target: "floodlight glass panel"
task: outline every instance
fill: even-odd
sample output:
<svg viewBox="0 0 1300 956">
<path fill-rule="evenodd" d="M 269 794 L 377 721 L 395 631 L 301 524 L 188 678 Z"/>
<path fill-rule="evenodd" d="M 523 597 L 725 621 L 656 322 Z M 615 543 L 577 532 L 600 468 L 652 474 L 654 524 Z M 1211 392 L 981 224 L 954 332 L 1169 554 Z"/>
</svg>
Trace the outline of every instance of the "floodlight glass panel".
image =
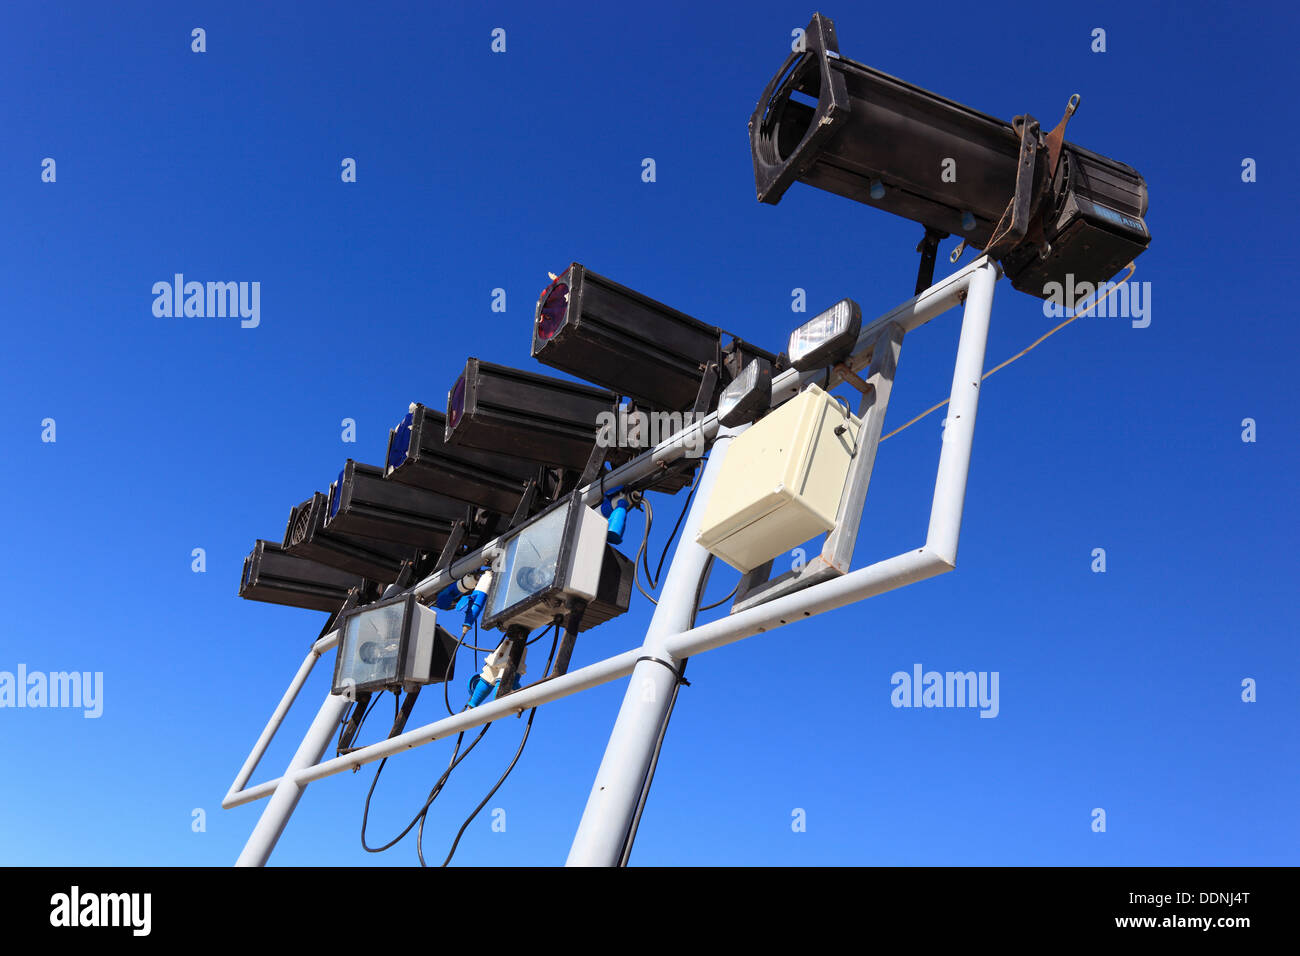
<svg viewBox="0 0 1300 956">
<path fill-rule="evenodd" d="M 506 586 L 496 588 L 496 598 L 490 611 L 494 614 L 518 604 L 554 585 L 569 512 L 569 508 L 556 508 L 513 537 L 507 546 L 503 562 L 501 582 Z"/>
<path fill-rule="evenodd" d="M 403 601 L 362 611 L 348 618 L 339 650 L 340 660 L 339 673 L 335 682 L 336 687 L 364 687 L 369 685 L 394 683 L 397 679 L 406 607 Z"/>
<path fill-rule="evenodd" d="M 861 312 L 855 301 L 845 298 L 798 328 L 790 335 L 788 351 L 791 364 L 801 372 L 837 361 L 845 357 L 853 348 L 860 330 Z"/>
<path fill-rule="evenodd" d="M 390 441 L 387 457 L 387 466 L 389 470 L 394 469 L 405 463 L 410 445 L 412 426 L 414 415 L 414 410 L 407 413 L 395 430 Z"/>
</svg>

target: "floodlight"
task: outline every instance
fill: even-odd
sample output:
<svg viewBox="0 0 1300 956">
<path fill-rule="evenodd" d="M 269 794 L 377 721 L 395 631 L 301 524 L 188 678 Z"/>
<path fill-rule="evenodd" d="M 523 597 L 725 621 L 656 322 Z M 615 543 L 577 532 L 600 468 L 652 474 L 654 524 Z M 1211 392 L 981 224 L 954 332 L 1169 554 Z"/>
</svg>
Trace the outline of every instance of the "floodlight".
<svg viewBox="0 0 1300 956">
<path fill-rule="evenodd" d="M 734 427 L 751 422 L 768 409 L 771 403 L 772 364 L 763 358 L 755 358 L 746 365 L 742 372 L 725 387 L 719 399 L 717 412 L 719 423 L 725 427 Z"/>
<path fill-rule="evenodd" d="M 466 518 L 468 505 L 415 487 L 384 481 L 382 469 L 348 459 L 336 482 L 330 485 L 328 514 L 325 521 L 326 530 L 389 541 L 429 551 L 439 551 L 446 542 L 455 523 Z"/>
<path fill-rule="evenodd" d="M 793 331 L 789 339 L 788 356 L 792 366 L 801 372 L 829 365 L 844 359 L 852 352 L 857 340 L 861 325 L 861 311 L 859 305 L 847 297 Z"/>
<path fill-rule="evenodd" d="M 591 602 L 597 597 L 606 549 L 607 520 L 597 511 L 584 505 L 576 492 L 503 537 L 488 596 L 483 625 L 488 628 L 520 627 L 530 629 L 548 624 L 559 614 L 563 614 L 576 601 Z"/>
<path fill-rule="evenodd" d="M 755 355 L 774 361 L 776 357 L 738 339 L 723 348 L 723 331 L 586 269 L 575 262 L 543 291 L 536 307 L 531 354 L 540 362 L 611 389 L 651 409 L 684 410 L 694 406 L 707 366 L 729 357 L 734 373 Z"/>
<path fill-rule="evenodd" d="M 616 395 L 603 389 L 530 373 L 469 358 L 465 369 L 448 394 L 445 440 L 448 445 L 495 452 L 544 464 L 580 470 L 586 466 L 596 442 L 599 415 L 615 411 Z"/>
<path fill-rule="evenodd" d="M 363 585 L 363 578 L 338 569 L 286 553 L 280 544 L 260 539 L 244 562 L 238 596 L 246 599 L 313 610 L 334 612 L 344 603 L 350 590 Z"/>
<path fill-rule="evenodd" d="M 805 34 L 805 50 L 791 54 L 765 90 L 748 125 L 759 201 L 775 204 L 796 180 L 924 224 L 930 235 L 953 233 L 1000 260 L 1016 288 L 1045 299 L 1045 285 L 1073 273 L 1077 282 L 1107 281 L 1149 245 L 1150 235 L 1142 218 L 1147 208 L 1146 182 L 1133 168 L 1064 141 L 1064 125 L 1079 101 L 1073 98 L 1059 126 L 1047 135 L 1027 113 L 1009 124 L 839 55 L 833 21 L 816 13 Z"/>
<path fill-rule="evenodd" d="M 414 556 L 414 548 L 374 538 L 362 537 L 324 528 L 329 499 L 321 493 L 316 494 L 291 510 L 282 547 L 287 553 L 361 576 L 378 583 L 391 583 L 398 577 L 404 559 Z"/>
<path fill-rule="evenodd" d="M 409 692 L 429 683 L 443 682 L 454 676 L 454 655 L 457 643 L 450 633 L 438 624 L 436 611 L 419 604 L 413 592 L 347 611 L 339 620 L 340 635 L 332 692 L 355 700 L 359 694 L 401 689 Z"/>
<path fill-rule="evenodd" d="M 497 514 L 514 514 L 527 481 L 538 476 L 539 464 L 512 457 L 506 448 L 489 452 L 447 444 L 445 440 L 446 416 L 421 404 L 413 404 L 402 422 L 390 432 L 385 475 L 388 479 L 476 505 Z"/>
</svg>

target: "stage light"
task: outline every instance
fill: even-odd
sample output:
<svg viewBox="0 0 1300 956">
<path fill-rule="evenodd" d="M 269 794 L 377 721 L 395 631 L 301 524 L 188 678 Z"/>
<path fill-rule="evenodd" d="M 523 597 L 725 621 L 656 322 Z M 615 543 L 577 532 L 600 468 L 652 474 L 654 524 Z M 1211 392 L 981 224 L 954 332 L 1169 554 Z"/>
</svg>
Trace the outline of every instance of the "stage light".
<svg viewBox="0 0 1300 956">
<path fill-rule="evenodd" d="M 282 547 L 285 552 L 385 584 L 393 582 L 400 572 L 403 560 L 414 556 L 415 549 L 405 545 L 343 533 L 324 528 L 329 499 L 321 493 L 316 494 L 291 510 Z"/>
<path fill-rule="evenodd" d="M 457 643 L 450 633 L 438 624 L 436 612 L 418 603 L 414 595 L 409 593 L 347 611 L 338 622 L 341 633 L 334 672 L 333 693 L 355 700 L 361 694 L 387 690 L 413 691 L 426 684 L 442 682 L 454 676 L 454 655 Z"/>
<path fill-rule="evenodd" d="M 439 551 L 446 543 L 454 523 L 466 519 L 469 505 L 415 487 L 384 481 L 382 469 L 348 459 L 337 480 L 330 487 L 330 510 L 325 522 L 326 530 L 397 543 L 427 551 Z"/>
<path fill-rule="evenodd" d="M 775 362 L 775 356 L 737 339 L 723 346 L 724 331 L 574 264 L 542 291 L 536 308 L 531 352 L 538 361 L 625 395 L 649 409 L 682 411 L 694 407 L 708 364 L 721 363 L 724 380 L 757 355 Z"/>
<path fill-rule="evenodd" d="M 771 404 L 772 364 L 761 358 L 756 358 L 747 364 L 742 372 L 725 387 L 719 399 L 717 411 L 719 423 L 725 427 L 734 427 L 754 421 L 758 416 L 767 411 Z"/>
<path fill-rule="evenodd" d="M 1064 141 L 1064 127 L 1079 100 L 1072 99 L 1060 124 L 1048 134 L 1027 113 L 1009 124 L 839 55 L 833 22 L 817 13 L 805 33 L 805 50 L 791 55 L 763 92 L 749 125 L 758 199 L 774 205 L 797 180 L 926 225 L 928 239 L 955 234 L 1000 260 L 1016 288 L 1045 299 L 1047 283 L 1073 275 L 1076 281 L 1106 282 L 1149 246 L 1150 235 L 1142 218 L 1147 208 L 1147 184 L 1133 168 Z"/>
<path fill-rule="evenodd" d="M 596 510 L 585 506 L 576 492 L 502 538 L 489 593 L 483 623 L 486 628 L 523 628 L 528 630 L 551 623 L 554 618 L 572 608 L 575 601 L 592 602 L 599 593 L 606 550 L 607 520 Z"/>
<path fill-rule="evenodd" d="M 448 394 L 445 440 L 450 447 L 472 448 L 554 466 L 580 470 L 586 466 L 596 442 L 600 414 L 615 411 L 615 395 L 606 390 L 496 365 L 471 358 Z"/>
<path fill-rule="evenodd" d="M 788 345 L 788 355 L 791 365 L 801 372 L 830 365 L 847 357 L 854 349 L 861 328 L 861 311 L 857 303 L 846 298 L 802 325 L 791 333 Z"/>
<path fill-rule="evenodd" d="M 319 611 L 335 612 L 346 599 L 350 590 L 363 584 L 361 577 L 332 567 L 286 553 L 280 544 L 258 539 L 253 550 L 244 561 L 238 596 L 246 599 Z"/>
<path fill-rule="evenodd" d="M 420 404 L 413 404 L 402 422 L 390 432 L 385 474 L 388 479 L 475 505 L 497 514 L 511 515 L 517 507 L 529 478 L 540 478 L 540 466 L 536 463 L 512 457 L 505 448 L 489 452 L 445 443 L 446 415 Z"/>
</svg>

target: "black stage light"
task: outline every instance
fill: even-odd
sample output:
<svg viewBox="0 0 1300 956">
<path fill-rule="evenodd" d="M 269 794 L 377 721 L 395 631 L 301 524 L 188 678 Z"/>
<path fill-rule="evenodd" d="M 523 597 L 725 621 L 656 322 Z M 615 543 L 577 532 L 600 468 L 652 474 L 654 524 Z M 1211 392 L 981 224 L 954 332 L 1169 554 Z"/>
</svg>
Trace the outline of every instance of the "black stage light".
<svg viewBox="0 0 1300 956">
<path fill-rule="evenodd" d="M 286 552 L 384 584 L 393 582 L 399 575 L 403 561 L 414 556 L 415 549 L 405 545 L 328 530 L 324 526 L 329 501 L 324 494 L 316 493 L 311 498 L 292 509 L 282 547 Z"/>
<path fill-rule="evenodd" d="M 397 543 L 427 551 L 439 551 L 446 542 L 456 522 L 466 519 L 469 508 L 467 504 L 411 486 L 384 481 L 383 469 L 348 459 L 337 480 L 330 485 L 328 513 L 325 522 L 325 530 Z"/>
<path fill-rule="evenodd" d="M 313 610 L 334 612 L 343 604 L 352 588 L 362 587 L 363 577 L 287 553 L 280 544 L 259 539 L 244 562 L 238 596 L 246 599 Z"/>
<path fill-rule="evenodd" d="M 596 442 L 601 414 L 617 412 L 614 393 L 594 387 L 530 373 L 470 358 L 464 371 L 448 394 L 445 440 L 449 446 L 473 448 L 560 467 L 582 470 L 587 464 Z"/>
<path fill-rule="evenodd" d="M 355 700 L 360 694 L 394 690 L 413 691 L 424 685 L 446 681 L 454 676 L 454 656 L 458 641 L 438 623 L 435 611 L 418 603 L 413 592 L 347 611 L 339 620 L 341 632 L 333 682 L 333 693 Z"/>
<path fill-rule="evenodd" d="M 775 362 L 775 356 L 737 339 L 723 346 L 723 331 L 586 269 L 575 262 L 543 291 L 536 306 L 531 355 L 540 362 L 611 389 L 651 409 L 682 411 L 693 407 L 709 363 L 721 364 L 734 375 L 752 358 L 760 356 Z"/>
<path fill-rule="evenodd" d="M 775 205 L 793 182 L 803 182 L 921 223 L 934 241 L 950 232 L 1001 261 L 1015 288 L 1046 299 L 1046 284 L 1073 274 L 1077 282 L 1105 282 L 1148 247 L 1151 238 L 1143 219 L 1148 204 L 1145 180 L 1133 168 L 1064 141 L 1064 126 L 1078 102 L 1073 98 L 1060 125 L 1045 135 L 1031 115 L 1007 123 L 840 56 L 833 22 L 817 13 L 806 31 L 804 51 L 791 54 L 764 92 L 748 125 L 759 200 Z"/>
<path fill-rule="evenodd" d="M 538 478 L 539 468 L 537 463 L 510 457 L 505 448 L 489 452 L 447 444 L 445 440 L 446 415 L 420 404 L 413 404 L 402 422 L 390 432 L 385 472 L 388 479 L 475 505 L 497 514 L 513 515 L 529 478 Z"/>
</svg>

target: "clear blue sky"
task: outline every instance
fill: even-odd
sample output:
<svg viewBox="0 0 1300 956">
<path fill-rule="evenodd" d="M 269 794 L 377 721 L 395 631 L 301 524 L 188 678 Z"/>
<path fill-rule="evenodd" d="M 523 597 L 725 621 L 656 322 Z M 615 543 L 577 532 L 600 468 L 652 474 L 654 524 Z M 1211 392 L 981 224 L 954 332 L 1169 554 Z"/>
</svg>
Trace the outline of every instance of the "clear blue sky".
<svg viewBox="0 0 1300 956">
<path fill-rule="evenodd" d="M 852 295 L 870 318 L 911 295 L 919 226 L 799 185 L 775 208 L 756 203 L 745 122 L 813 6 L 794 3 L 604 5 L 256 4 L 8 4 L 0 15 L 0 277 L 4 290 L 1 577 L 9 597 L 0 671 L 103 671 L 104 713 L 0 708 L 0 863 L 229 865 L 262 807 L 220 810 L 221 798 L 324 617 L 236 598 L 241 562 L 257 537 L 280 538 L 290 506 L 327 485 L 347 457 L 380 463 L 388 431 L 412 400 L 438 405 L 468 355 L 527 368 L 532 304 L 547 275 L 573 260 L 777 351 L 795 323 L 790 290 L 804 287 L 813 310 Z M 1151 326 L 1084 318 L 988 381 L 982 393 L 959 564 L 955 573 L 692 660 L 632 862 L 644 864 L 1295 864 L 1299 861 L 1294 367 L 1300 347 L 1293 302 L 1277 294 L 1293 278 L 1295 12 L 1284 5 L 1197 4 L 845 4 L 832 8 L 844 54 L 1003 118 L 1029 111 L 1051 126 L 1072 92 L 1084 97 L 1069 139 L 1134 165 L 1149 182 L 1152 243 L 1133 280 L 1151 283 Z M 625 687 L 621 681 L 541 709 L 524 759 L 490 806 L 506 810 L 506 833 L 493 833 L 487 811 L 468 831 L 457 863 L 562 863 Z M 857 561 L 861 564 L 921 543 L 943 416 L 935 415 L 881 446 Z M 413 845 L 369 857 L 356 838 L 369 769 L 311 786 L 272 860 L 284 864 L 412 864 Z M 946 396 L 959 322 L 954 312 L 906 341 L 888 429 Z M 891 673 L 922 667 L 1000 673 L 1000 713 L 891 707 Z M 523 724 L 506 720 L 462 766 L 431 815 L 425 849 L 439 860 L 460 822 L 507 764 Z M 193 279 L 261 282 L 261 321 L 154 317 L 152 285 L 179 272 Z M 445 742 L 409 754 L 384 771 L 371 820 L 384 839 L 414 810 L 449 756 Z M 1049 328 L 1040 302 L 999 283 L 988 351 L 990 367 Z M 637 645 L 651 608 L 640 599 L 629 614 L 580 640 L 574 666 Z M 280 772 L 328 685 L 320 667 L 256 778 Z M 441 705 L 427 694 L 414 720 L 432 720 Z M 342 158 L 356 158 L 357 183 L 340 182 Z M 1241 182 L 1242 158 L 1258 161 L 1258 182 Z M 192 28 L 206 29 L 207 52 L 191 53 Z M 1090 52 L 1094 27 L 1107 30 L 1107 52 Z M 506 289 L 507 312 L 491 312 L 492 289 Z M 356 419 L 356 444 L 341 441 L 342 419 Z M 56 159 L 57 182 L 41 182 L 43 158 Z M 1241 441 L 1243 418 L 1257 420 L 1257 442 Z M 1106 549 L 1106 573 L 1091 572 L 1093 548 Z M 506 29 L 506 53 L 490 52 L 495 27 Z M 1243 679 L 1257 681 L 1257 703 L 1241 701 Z M 641 181 L 643 158 L 656 160 L 657 182 Z M 206 572 L 191 571 L 192 549 L 206 549 Z M 1107 832 L 1090 829 L 1095 807 L 1107 811 Z M 56 420 L 56 442 L 41 442 L 44 418 Z"/>
</svg>

